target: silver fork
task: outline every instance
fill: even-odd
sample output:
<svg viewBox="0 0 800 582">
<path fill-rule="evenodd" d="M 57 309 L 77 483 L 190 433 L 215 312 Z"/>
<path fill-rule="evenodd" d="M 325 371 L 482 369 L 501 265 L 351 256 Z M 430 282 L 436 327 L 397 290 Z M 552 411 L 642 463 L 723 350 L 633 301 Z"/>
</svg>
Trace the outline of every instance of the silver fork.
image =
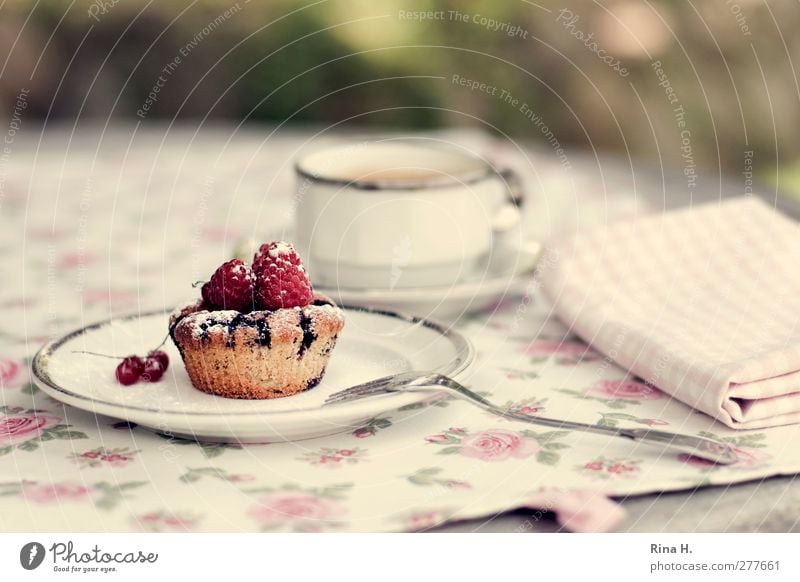
<svg viewBox="0 0 800 582">
<path fill-rule="evenodd" d="M 469 401 L 487 411 L 504 418 L 539 425 L 570 430 L 577 430 L 627 438 L 639 442 L 667 447 L 684 453 L 722 465 L 732 464 L 738 459 L 730 446 L 722 442 L 706 438 L 641 428 L 620 428 L 529 416 L 504 410 L 450 378 L 435 373 L 407 372 L 381 378 L 334 393 L 325 401 L 325 405 L 349 402 L 364 398 L 399 392 L 424 391 L 439 391 Z"/>
</svg>

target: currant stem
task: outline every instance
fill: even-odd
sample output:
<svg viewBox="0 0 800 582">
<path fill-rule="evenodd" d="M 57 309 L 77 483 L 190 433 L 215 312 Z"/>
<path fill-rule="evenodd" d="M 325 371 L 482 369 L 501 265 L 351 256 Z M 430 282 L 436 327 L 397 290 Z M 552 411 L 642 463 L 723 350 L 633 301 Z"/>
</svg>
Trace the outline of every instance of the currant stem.
<svg viewBox="0 0 800 582">
<path fill-rule="evenodd" d="M 72 350 L 71 353 L 82 354 L 86 354 L 113 359 L 119 359 L 121 360 L 128 356 L 116 356 L 105 354 L 98 353 L 90 351 L 80 350 Z"/>
<path fill-rule="evenodd" d="M 72 350 L 71 354 L 72 353 L 87 354 L 102 357 L 113 359 L 124 359 L 129 356 L 117 356 L 82 350 Z M 159 350 L 166 342 L 170 335 L 167 333 L 162 341 L 158 346 L 153 349 L 148 351 L 148 355 L 149 355 Z"/>
<path fill-rule="evenodd" d="M 157 347 L 152 350 L 149 351 L 148 354 L 152 354 L 154 352 L 159 350 L 166 342 L 169 338 L 171 334 L 167 333 L 162 341 Z"/>
</svg>

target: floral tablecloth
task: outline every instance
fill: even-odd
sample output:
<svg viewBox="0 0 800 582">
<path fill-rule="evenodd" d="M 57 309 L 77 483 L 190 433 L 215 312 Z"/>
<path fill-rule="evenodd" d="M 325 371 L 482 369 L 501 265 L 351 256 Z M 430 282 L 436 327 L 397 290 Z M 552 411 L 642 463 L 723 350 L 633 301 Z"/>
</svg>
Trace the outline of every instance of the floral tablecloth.
<svg viewBox="0 0 800 582">
<path fill-rule="evenodd" d="M 343 435 L 309 441 L 262 445 L 200 444 L 156 434 L 118 419 L 96 416 L 63 405 L 39 392 L 30 381 L 28 360 L 45 340 L 90 322 L 133 312 L 172 307 L 188 294 L 187 283 L 204 278 L 228 254 L 237 237 L 278 230 L 290 221 L 293 189 L 289 162 L 308 135 L 288 133 L 265 141 L 266 134 L 146 130 L 131 127 L 71 139 L 67 132 L 20 138 L 0 166 L 0 305 L 4 316 L 0 323 L 0 531 L 354 531 L 421 530 L 452 520 L 486 516 L 518 507 L 529 507 L 534 520 L 551 511 L 567 529 L 582 531 L 613 529 L 625 512 L 607 497 L 744 481 L 800 471 L 797 426 L 751 432 L 732 431 L 632 377 L 574 337 L 552 316 L 534 280 L 509 290 L 493 309 L 461 320 L 457 326 L 476 344 L 478 355 L 469 386 L 516 412 L 611 425 L 649 426 L 725 439 L 734 446 L 740 461 L 726 468 L 623 440 L 502 421 L 462 402 L 446 401 L 388 412 Z M 578 175 L 543 154 L 485 143 L 472 136 L 456 136 L 463 143 L 469 140 L 526 173 L 531 200 L 527 229 L 538 236 L 644 211 L 620 178 L 604 174 L 604 189 L 590 176 Z"/>
</svg>

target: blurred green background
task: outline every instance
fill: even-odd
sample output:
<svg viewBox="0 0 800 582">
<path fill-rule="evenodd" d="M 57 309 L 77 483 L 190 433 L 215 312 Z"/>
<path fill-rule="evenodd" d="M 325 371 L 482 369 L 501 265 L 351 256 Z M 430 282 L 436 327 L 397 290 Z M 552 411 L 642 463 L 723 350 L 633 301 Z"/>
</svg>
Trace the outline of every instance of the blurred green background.
<svg viewBox="0 0 800 582">
<path fill-rule="evenodd" d="M 685 131 L 689 131 L 692 155 L 699 167 L 736 175 L 748 169 L 745 159 L 751 151 L 753 169 L 758 178 L 800 195 L 800 101 L 800 85 L 795 64 L 800 54 L 800 3 L 761 0 L 643 1 L 467 1 L 333 0 L 313 2 L 269 1 L 78 0 L 74 2 L 5 0 L 0 9 L 0 94 L 3 115 L 11 119 L 20 90 L 28 90 L 26 114 L 67 123 L 114 120 L 160 122 L 181 118 L 271 123 L 281 122 L 404 129 L 467 126 L 547 143 L 547 136 L 519 110 L 524 102 L 569 151 L 596 149 L 683 165 Z M 487 85 L 473 89 L 452 82 L 454 75 Z M 435 11 L 424 17 L 410 12 Z M 674 108 L 684 108 L 679 120 Z"/>
</svg>

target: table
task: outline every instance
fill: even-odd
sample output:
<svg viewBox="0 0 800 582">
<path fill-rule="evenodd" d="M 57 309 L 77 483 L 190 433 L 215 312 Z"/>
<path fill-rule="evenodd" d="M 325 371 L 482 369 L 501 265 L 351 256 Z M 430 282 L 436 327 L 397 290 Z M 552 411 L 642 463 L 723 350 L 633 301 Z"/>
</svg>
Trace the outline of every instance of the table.
<svg viewBox="0 0 800 582">
<path fill-rule="evenodd" d="M 49 260 L 40 256 L 26 256 L 25 230 L 32 213 L 52 213 L 54 231 L 58 229 L 58 204 L 71 203 L 86 206 L 85 216 L 91 216 L 91 202 L 106 193 L 142 197 L 142 223 L 161 225 L 151 231 L 138 225 L 140 238 L 154 232 L 166 239 L 174 235 L 166 227 L 165 214 L 189 213 L 188 221 L 202 225 L 201 204 L 190 208 L 172 207 L 170 198 L 152 199 L 172 190 L 194 188 L 201 202 L 221 194 L 232 197 L 225 223 L 232 229 L 187 229 L 189 246 L 193 235 L 219 239 L 220 255 L 163 274 L 162 306 L 171 306 L 183 298 L 172 293 L 170 283 L 209 271 L 226 252 L 224 243 L 232 240 L 238 220 L 252 224 L 251 209 L 236 201 L 251 199 L 256 191 L 271 197 L 271 216 L 258 216 L 258 223 L 263 230 L 280 231 L 290 221 L 292 182 L 289 161 L 311 141 L 355 139 L 354 133 L 329 135 L 315 128 L 274 130 L 269 127 L 215 125 L 199 127 L 190 125 L 124 124 L 39 127 L 25 124 L 0 164 L 4 232 L 2 240 L 3 253 L 15 253 L 17 261 L 5 264 L 14 289 L 37 283 L 24 280 L 25 261 Z M 532 209 L 527 224 L 531 231 L 542 237 L 651 208 L 669 208 L 741 193 L 742 183 L 701 171 L 697 187 L 689 191 L 679 170 L 666 174 L 651 162 L 570 152 L 570 183 L 564 184 L 557 160 L 547 148 L 528 143 L 498 144 L 470 131 L 452 131 L 442 135 L 490 152 L 529 174 L 527 184 Z M 638 496 L 620 500 L 629 513 L 620 531 L 799 531 L 796 515 L 800 515 L 800 487 L 791 476 L 726 487 L 714 487 L 688 492 Z M 434 531 L 556 531 L 561 528 L 550 518 L 522 510 L 444 526 Z M 45 329 L 50 336 L 73 326 L 74 321 L 49 319 L 47 310 L 33 310 L 21 304 L 23 317 L 14 332 L 23 337 L 34 337 Z M 67 242 L 73 248 L 72 259 L 82 266 L 87 256 L 102 262 L 88 235 Z M 148 270 L 159 269 L 161 257 L 138 249 L 140 270 L 135 277 L 147 276 Z M 111 310 L 135 303 L 136 285 L 134 279 L 109 306 Z M 789 214 L 800 218 L 800 208 L 793 200 L 767 193 Z M 52 198 L 28 205 L 28 191 L 52 191 Z M 93 178 L 98 167 L 106 168 L 103 179 L 118 178 L 108 183 Z M 197 156 L 208 162 L 208 172 L 198 174 Z M 108 168 L 136 167 L 134 175 Z M 770 503 L 749 503 L 756 493 Z M 111 265 L 107 267 L 112 276 L 126 276 Z M 81 269 L 75 272 L 75 286 L 82 285 Z M 96 314 L 79 313 L 80 317 L 98 318 Z M 546 197 L 547 206 L 537 206 Z"/>
</svg>

